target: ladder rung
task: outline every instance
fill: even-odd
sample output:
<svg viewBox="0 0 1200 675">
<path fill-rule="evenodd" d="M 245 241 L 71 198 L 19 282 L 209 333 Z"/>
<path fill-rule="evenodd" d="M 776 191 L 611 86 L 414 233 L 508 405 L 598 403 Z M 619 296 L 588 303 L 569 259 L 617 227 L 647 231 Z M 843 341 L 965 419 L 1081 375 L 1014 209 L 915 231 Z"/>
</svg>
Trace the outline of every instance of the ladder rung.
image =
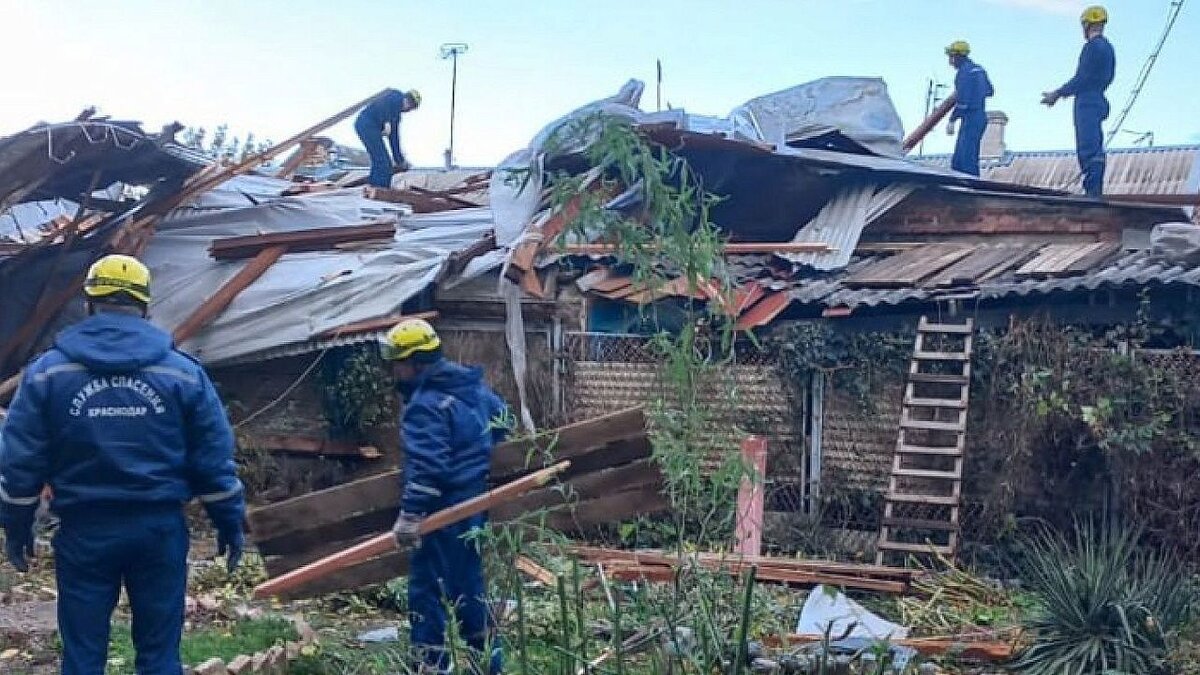
<svg viewBox="0 0 1200 675">
<path fill-rule="evenodd" d="M 967 407 L 967 401 L 959 399 L 926 398 L 909 396 L 904 399 L 904 405 L 908 406 L 919 407 L 949 408 L 964 409 Z"/>
<path fill-rule="evenodd" d="M 920 529 L 947 531 L 955 531 L 959 529 L 959 525 L 950 521 L 908 518 L 891 517 L 883 519 L 883 525 L 888 527 L 897 528 Z"/>
<path fill-rule="evenodd" d="M 933 431 L 965 432 L 965 424 L 961 422 L 947 422 L 906 419 L 902 419 L 900 424 L 901 428 Z"/>
<path fill-rule="evenodd" d="M 900 454 L 913 455 L 947 456 L 960 457 L 963 455 L 962 451 L 958 446 L 946 447 L 932 447 L 901 444 L 897 446 L 896 452 Z"/>
<path fill-rule="evenodd" d="M 940 471 L 921 469 L 914 469 L 900 468 L 892 471 L 892 476 L 938 479 L 957 480 L 961 480 L 961 474 L 954 471 Z"/>
<path fill-rule="evenodd" d="M 928 322 L 924 317 L 919 321 L 918 331 L 923 332 L 938 333 L 961 334 L 969 334 L 973 332 L 973 326 L 970 321 L 964 324 L 948 324 Z"/>
<path fill-rule="evenodd" d="M 935 505 L 952 506 L 956 506 L 960 505 L 960 498 L 953 496 L 940 496 L 913 494 L 888 493 L 885 497 L 886 501 Z"/>
<path fill-rule="evenodd" d="M 932 361 L 970 361 L 970 354 L 963 352 L 918 351 L 913 353 L 913 359 L 917 360 Z"/>
<path fill-rule="evenodd" d="M 927 544 L 920 544 L 885 541 L 881 541 L 876 546 L 881 549 L 918 553 L 927 553 L 934 552 L 943 555 L 949 555 L 953 553 L 952 547 Z"/>
<path fill-rule="evenodd" d="M 915 382 L 966 385 L 971 381 L 967 375 L 951 374 L 923 373 L 909 373 L 908 378 L 910 382 Z"/>
</svg>

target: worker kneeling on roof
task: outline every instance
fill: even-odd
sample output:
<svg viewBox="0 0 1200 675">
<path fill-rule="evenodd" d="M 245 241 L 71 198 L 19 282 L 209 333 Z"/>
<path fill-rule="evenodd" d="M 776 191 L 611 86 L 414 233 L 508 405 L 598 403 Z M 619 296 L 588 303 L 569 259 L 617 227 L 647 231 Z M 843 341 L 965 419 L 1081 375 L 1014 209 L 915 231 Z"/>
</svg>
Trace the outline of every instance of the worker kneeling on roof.
<svg viewBox="0 0 1200 675">
<path fill-rule="evenodd" d="M 969 58 L 970 47 L 967 42 L 959 40 L 944 48 L 951 66 L 956 68 L 955 85 L 956 102 L 947 127 L 948 133 L 954 134 L 956 122 L 961 121 L 951 165 L 954 170 L 977 176 L 981 173 L 979 169 L 980 146 L 987 124 L 985 101 L 995 93 L 985 70 Z"/>
<path fill-rule="evenodd" d="M 391 186 L 391 181 L 394 171 L 407 171 L 412 167 L 401 152 L 399 133 L 401 115 L 419 107 L 421 100 L 419 92 L 415 90 L 404 92 L 394 89 L 388 89 L 365 106 L 356 118 L 355 129 L 370 158 L 371 164 L 368 182 L 371 186 L 387 188 Z M 382 139 L 386 133 L 391 152 L 390 157 Z"/>
<path fill-rule="evenodd" d="M 6 532 L 6 557 L 19 571 L 26 571 L 34 549 L 34 516 L 44 484 L 53 488 L 51 507 L 61 521 L 53 542 L 58 592 L 58 623 L 63 647 L 62 672 L 66 675 L 102 675 L 106 668 L 111 618 L 123 584 L 130 603 L 137 672 L 142 675 L 177 675 L 182 669 L 179 649 L 184 615 L 189 534 L 182 506 L 198 496 L 217 530 L 218 549 L 231 571 L 238 565 L 243 545 L 244 494 L 234 464 L 234 437 L 223 406 L 202 366 L 173 347 L 171 337 L 145 319 L 150 296 L 150 271 L 135 258 L 111 254 L 92 264 L 83 287 L 89 318 L 57 335 L 54 346 L 27 367 L 0 438 L 0 520 Z"/>
<path fill-rule="evenodd" d="M 487 660 L 486 673 L 500 673 L 501 655 L 498 643 L 493 643 L 492 625 L 478 545 L 467 536 L 486 522 L 483 514 L 419 537 L 418 532 L 422 518 L 482 494 L 487 488 L 492 451 L 507 435 L 509 413 L 503 401 L 483 382 L 481 369 L 465 367 L 443 358 L 440 339 L 430 324 L 418 318 L 402 321 L 387 332 L 382 344 L 383 357 L 391 362 L 398 389 L 406 401 L 400 426 L 405 455 L 401 511 L 393 530 L 400 547 L 411 547 L 408 595 L 412 646 L 427 672 L 449 672 L 449 653 L 443 648 L 447 623 L 446 606 L 452 607 L 475 661 L 472 671 L 459 667 L 458 672 L 485 672 L 482 661 Z"/>
</svg>

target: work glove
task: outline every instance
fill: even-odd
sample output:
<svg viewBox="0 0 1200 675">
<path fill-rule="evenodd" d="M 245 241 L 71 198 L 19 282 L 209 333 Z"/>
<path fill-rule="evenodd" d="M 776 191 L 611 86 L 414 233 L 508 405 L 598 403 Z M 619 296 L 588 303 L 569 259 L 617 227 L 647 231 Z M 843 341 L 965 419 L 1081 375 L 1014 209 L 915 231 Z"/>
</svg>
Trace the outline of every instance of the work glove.
<svg viewBox="0 0 1200 675">
<path fill-rule="evenodd" d="M 241 525 L 238 523 L 233 525 L 221 526 L 217 528 L 217 552 L 226 558 L 227 571 L 231 574 L 238 568 L 244 549 L 244 536 Z"/>
<path fill-rule="evenodd" d="M 1056 91 L 1051 91 L 1049 92 L 1043 92 L 1041 102 L 1045 106 L 1053 107 L 1061 95 Z"/>
<path fill-rule="evenodd" d="M 36 508 L 19 507 L 5 505 L 0 520 L 5 532 L 5 555 L 14 568 L 23 573 L 28 571 L 28 562 L 34 555 L 34 525 L 36 513 Z"/>
<path fill-rule="evenodd" d="M 419 527 L 421 522 L 421 518 L 415 515 L 401 512 L 394 525 L 392 531 L 398 546 L 402 548 L 419 548 L 420 544 Z"/>
<path fill-rule="evenodd" d="M 948 123 L 946 127 L 946 131 L 947 135 L 952 136 L 955 134 L 956 128 L 956 120 L 951 119 Z"/>
</svg>

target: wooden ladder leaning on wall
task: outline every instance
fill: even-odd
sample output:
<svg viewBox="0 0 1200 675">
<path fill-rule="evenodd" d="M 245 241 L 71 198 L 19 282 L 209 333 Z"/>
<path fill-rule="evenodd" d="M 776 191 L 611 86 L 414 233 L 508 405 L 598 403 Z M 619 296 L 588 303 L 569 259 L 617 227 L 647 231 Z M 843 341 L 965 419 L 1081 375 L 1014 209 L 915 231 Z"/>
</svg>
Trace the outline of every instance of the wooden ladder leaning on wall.
<svg viewBox="0 0 1200 675">
<path fill-rule="evenodd" d="M 959 539 L 963 462 L 969 395 L 974 326 L 971 318 L 962 323 L 932 323 L 925 317 L 920 318 L 902 406 L 898 434 L 877 548 L 876 562 L 883 565 L 898 557 L 901 564 L 910 556 L 937 554 L 950 558 L 955 555 Z"/>
</svg>

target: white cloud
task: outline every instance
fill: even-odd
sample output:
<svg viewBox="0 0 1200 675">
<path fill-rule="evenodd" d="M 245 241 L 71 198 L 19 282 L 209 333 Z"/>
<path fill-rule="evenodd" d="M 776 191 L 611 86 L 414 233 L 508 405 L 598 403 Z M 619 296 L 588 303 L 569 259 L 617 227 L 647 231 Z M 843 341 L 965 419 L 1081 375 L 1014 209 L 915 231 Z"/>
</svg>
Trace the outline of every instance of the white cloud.
<svg viewBox="0 0 1200 675">
<path fill-rule="evenodd" d="M 1075 14 L 1082 10 L 1086 3 L 1082 0 L 988 0 L 994 4 L 998 4 L 1058 14 Z"/>
</svg>

